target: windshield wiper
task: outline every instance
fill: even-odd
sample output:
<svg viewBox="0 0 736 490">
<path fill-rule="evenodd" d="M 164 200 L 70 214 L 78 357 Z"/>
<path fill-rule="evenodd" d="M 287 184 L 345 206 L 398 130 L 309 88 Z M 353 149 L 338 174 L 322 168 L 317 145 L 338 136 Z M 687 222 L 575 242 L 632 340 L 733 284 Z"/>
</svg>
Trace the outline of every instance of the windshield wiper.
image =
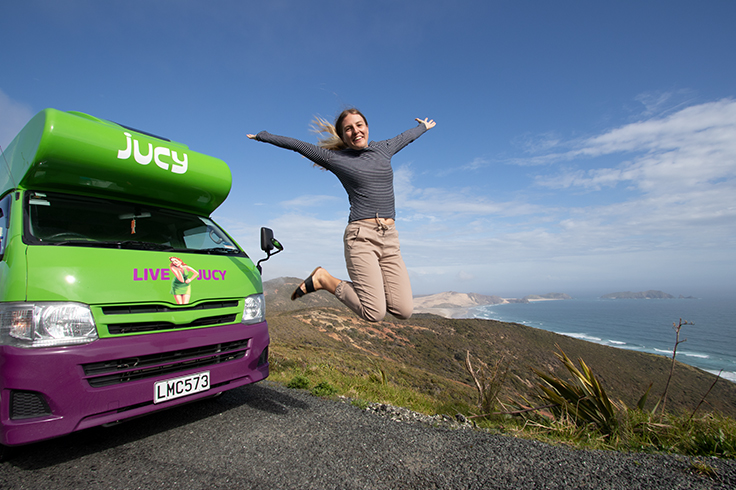
<svg viewBox="0 0 736 490">
<path fill-rule="evenodd" d="M 203 249 L 202 252 L 206 252 L 208 254 L 220 255 L 241 254 L 240 250 L 236 248 L 216 247 L 215 248 Z"/>
<path fill-rule="evenodd" d="M 108 242 L 98 242 L 93 240 L 77 239 L 72 240 L 67 240 L 56 242 L 42 242 L 44 243 L 57 246 L 62 245 L 69 245 L 92 246 L 109 246 Z"/>
<path fill-rule="evenodd" d="M 169 245 L 152 243 L 148 242 L 127 240 L 116 243 L 120 247 L 118 248 L 129 249 L 150 250 L 167 251 L 174 250 L 174 247 Z"/>
<path fill-rule="evenodd" d="M 140 241 L 134 241 L 130 240 L 122 241 L 101 241 L 78 239 L 67 240 L 56 242 L 48 242 L 49 245 L 61 246 L 68 245 L 107 248 L 130 249 L 145 250 L 166 251 L 175 250 L 171 245 L 159 244 Z"/>
</svg>

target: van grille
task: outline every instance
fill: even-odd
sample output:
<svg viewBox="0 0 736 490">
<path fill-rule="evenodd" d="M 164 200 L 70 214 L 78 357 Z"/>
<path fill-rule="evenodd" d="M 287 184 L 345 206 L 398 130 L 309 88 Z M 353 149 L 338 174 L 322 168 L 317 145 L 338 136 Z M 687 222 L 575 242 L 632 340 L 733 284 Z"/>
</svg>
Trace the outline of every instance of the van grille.
<svg viewBox="0 0 736 490">
<path fill-rule="evenodd" d="M 241 300 L 233 299 L 205 301 L 191 305 L 174 306 L 158 303 L 119 305 L 106 305 L 93 308 L 93 314 L 102 334 L 106 328 L 108 335 L 118 335 L 141 334 L 170 331 L 175 329 L 200 328 L 235 323 L 243 307 Z"/>
<path fill-rule="evenodd" d="M 108 330 L 110 334 L 120 334 L 139 333 L 161 331 L 183 328 L 200 327 L 228 323 L 235 323 L 237 316 L 235 313 L 230 315 L 224 315 L 201 318 L 186 324 L 176 324 L 171 322 L 159 321 L 144 322 L 124 323 L 114 323 L 108 324 Z"/>
<path fill-rule="evenodd" d="M 107 306 L 101 308 L 103 313 L 106 315 L 131 314 L 160 313 L 166 313 L 188 311 L 209 309 L 230 308 L 235 308 L 240 303 L 236 300 L 225 300 L 223 301 L 213 301 L 203 302 L 193 306 L 185 307 L 178 307 L 174 308 L 165 305 L 155 304 L 123 305 Z"/>
<path fill-rule="evenodd" d="M 85 375 L 90 386 L 95 388 L 129 382 L 161 375 L 171 374 L 187 370 L 240 359 L 246 356 L 250 348 L 250 338 L 237 341 L 217 344 L 144 356 L 112 360 L 82 365 Z"/>
</svg>

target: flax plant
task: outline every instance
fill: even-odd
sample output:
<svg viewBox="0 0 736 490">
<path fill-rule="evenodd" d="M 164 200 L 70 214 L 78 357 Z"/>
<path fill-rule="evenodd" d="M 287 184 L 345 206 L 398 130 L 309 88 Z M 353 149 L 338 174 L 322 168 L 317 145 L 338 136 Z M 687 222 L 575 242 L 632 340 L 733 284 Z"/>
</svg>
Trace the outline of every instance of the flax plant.
<svg viewBox="0 0 736 490">
<path fill-rule="evenodd" d="M 542 379 L 537 388 L 541 399 L 555 406 L 551 408 L 553 413 L 559 416 L 566 414 L 579 425 L 592 424 L 603 434 L 607 436 L 616 435 L 618 428 L 618 422 L 616 409 L 606 393 L 603 387 L 591 370 L 582 359 L 578 359 L 580 366 L 579 370 L 560 348 L 560 353 L 555 353 L 572 376 L 572 381 L 567 381 L 551 374 L 544 373 L 534 369 L 535 374 Z"/>
</svg>

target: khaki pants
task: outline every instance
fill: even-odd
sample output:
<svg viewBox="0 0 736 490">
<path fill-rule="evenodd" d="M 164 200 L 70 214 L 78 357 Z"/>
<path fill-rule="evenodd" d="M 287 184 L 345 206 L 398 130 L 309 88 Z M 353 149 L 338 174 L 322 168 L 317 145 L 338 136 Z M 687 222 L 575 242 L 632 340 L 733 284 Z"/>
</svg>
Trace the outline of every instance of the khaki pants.
<svg viewBox="0 0 736 490">
<path fill-rule="evenodd" d="M 408 272 L 401 256 L 398 233 L 394 225 L 388 225 L 371 220 L 351 222 L 346 228 L 344 236 L 345 257 L 348 273 L 352 282 L 343 281 L 336 287 L 335 296 L 359 316 L 368 321 L 377 322 L 383 319 L 387 311 L 399 318 L 405 319 L 411 316 L 413 309 L 413 301 Z"/>
</svg>

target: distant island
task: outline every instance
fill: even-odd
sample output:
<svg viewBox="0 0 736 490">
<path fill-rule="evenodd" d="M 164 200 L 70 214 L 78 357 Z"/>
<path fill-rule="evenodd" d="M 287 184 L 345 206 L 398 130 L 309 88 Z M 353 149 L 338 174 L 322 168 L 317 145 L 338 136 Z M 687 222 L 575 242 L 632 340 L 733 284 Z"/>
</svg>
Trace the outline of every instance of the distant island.
<svg viewBox="0 0 736 490">
<path fill-rule="evenodd" d="M 629 292 L 631 291 L 611 293 L 601 296 L 601 299 L 674 299 L 676 296 L 660 291 L 652 290 L 641 292 Z"/>
<path fill-rule="evenodd" d="M 478 398 L 463 364 L 469 350 L 482 361 L 504 359 L 508 361 L 509 371 L 503 387 L 502 398 L 516 400 L 533 398 L 538 379 L 531 377 L 530 367 L 546 372 L 560 369 L 556 345 L 573 360 L 584 359 L 602 382 L 611 398 L 634 407 L 652 381 L 647 410 L 651 410 L 665 387 L 672 360 L 664 355 L 656 355 L 594 343 L 516 323 L 479 319 L 468 315 L 465 319 L 453 318 L 451 314 L 465 307 L 471 310 L 486 303 L 510 301 L 502 297 L 453 292 L 414 297 L 416 314 L 406 321 L 388 315 L 381 323 L 369 323 L 358 318 L 332 295 L 325 291 L 318 291 L 291 302 L 290 295 L 303 279 L 299 277 L 271 279 L 263 283 L 269 329 L 272 340 L 272 355 L 287 371 L 271 372 L 274 377 L 287 373 L 290 380 L 293 365 L 294 372 L 309 366 L 310 380 L 322 379 L 322 371 L 330 370 L 359 378 L 370 364 L 384 373 L 398 391 L 430 393 L 434 400 L 451 400 L 453 407 L 474 403 Z M 667 405 L 674 411 L 690 414 L 702 399 L 708 385 L 714 389 L 707 398 L 708 410 L 734 417 L 736 413 L 736 383 L 724 382 L 713 383 L 715 376 L 685 364 L 678 364 L 673 380 L 677 384 Z M 442 313 L 448 314 L 445 318 L 437 317 Z"/>
<path fill-rule="evenodd" d="M 542 295 L 530 295 L 526 296 L 521 300 L 526 300 L 530 302 L 535 301 L 560 300 L 568 300 L 573 298 L 567 294 L 563 293 L 550 293 Z"/>
</svg>

